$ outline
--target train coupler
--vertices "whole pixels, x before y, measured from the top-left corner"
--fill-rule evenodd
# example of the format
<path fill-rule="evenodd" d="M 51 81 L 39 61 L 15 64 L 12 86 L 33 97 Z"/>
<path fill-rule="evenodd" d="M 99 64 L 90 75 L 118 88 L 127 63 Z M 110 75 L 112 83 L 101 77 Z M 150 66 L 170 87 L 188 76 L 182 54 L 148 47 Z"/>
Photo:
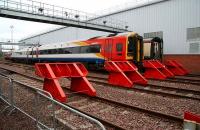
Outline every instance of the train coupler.
<path fill-rule="evenodd" d="M 89 95 L 90 96 L 96 96 L 96 90 L 95 90 L 87 79 L 86 76 L 88 73 L 88 72 L 84 65 L 80 63 L 36 63 L 35 66 L 35 74 L 39 76 L 44 78 L 44 80 L 43 89 L 48 92 L 53 96 L 53 98 L 61 102 L 66 102 L 67 98 L 59 82 L 59 79 L 62 78 L 69 78 L 71 79 L 71 83 L 70 90 Z"/>
<path fill-rule="evenodd" d="M 132 64 L 127 61 L 106 61 L 105 64 L 105 68 L 109 73 L 108 83 L 114 85 L 118 85 L 123 87 L 127 87 L 129 88 L 133 86 L 135 84 L 147 85 L 147 80 L 139 73 L 137 68 L 136 66 Z"/>
<path fill-rule="evenodd" d="M 157 60 L 144 60 L 143 65 L 145 69 L 144 76 L 145 78 L 152 79 L 159 79 L 164 80 L 162 79 L 170 78 L 174 77 L 174 75 L 171 71 L 167 69 L 168 68 L 159 61 Z"/>

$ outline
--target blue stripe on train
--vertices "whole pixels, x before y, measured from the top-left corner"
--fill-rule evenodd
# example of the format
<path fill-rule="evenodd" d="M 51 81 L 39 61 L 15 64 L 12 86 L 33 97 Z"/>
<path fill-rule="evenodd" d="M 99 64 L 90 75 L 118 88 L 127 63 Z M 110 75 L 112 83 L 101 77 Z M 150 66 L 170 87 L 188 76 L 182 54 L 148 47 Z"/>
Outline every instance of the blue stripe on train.
<path fill-rule="evenodd" d="M 92 58 L 28 58 L 28 60 L 37 61 L 60 61 L 75 62 L 83 62 L 98 63 L 104 63 L 105 60 L 104 59 Z M 26 60 L 26 58 L 18 57 L 14 57 L 11 59 L 18 59 L 21 60 L 19 59 L 23 60 L 22 59 Z"/>

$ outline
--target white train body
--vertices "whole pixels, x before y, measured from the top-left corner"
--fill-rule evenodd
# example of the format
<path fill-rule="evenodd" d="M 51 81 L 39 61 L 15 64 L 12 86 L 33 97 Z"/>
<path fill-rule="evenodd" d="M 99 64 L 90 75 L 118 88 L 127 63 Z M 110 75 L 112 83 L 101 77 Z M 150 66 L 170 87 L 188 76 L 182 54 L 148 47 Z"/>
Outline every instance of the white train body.
<path fill-rule="evenodd" d="M 100 53 L 101 51 L 100 45 L 95 45 L 98 43 L 94 43 L 92 46 L 97 48 L 97 50 L 93 52 L 83 53 L 80 54 L 77 50 L 77 54 L 75 53 L 76 49 L 81 49 L 79 48 L 82 47 L 89 47 L 89 45 L 83 42 L 69 42 L 65 43 L 61 43 L 47 44 L 39 46 L 25 48 L 18 50 L 12 52 L 9 59 L 14 60 L 20 60 L 39 61 L 73 61 L 78 62 L 76 61 L 83 62 L 93 62 L 100 63 L 104 61 L 104 59 L 101 55 Z M 71 51 L 75 51 L 72 53 L 69 51 Z M 52 51 L 54 52 L 51 52 Z"/>

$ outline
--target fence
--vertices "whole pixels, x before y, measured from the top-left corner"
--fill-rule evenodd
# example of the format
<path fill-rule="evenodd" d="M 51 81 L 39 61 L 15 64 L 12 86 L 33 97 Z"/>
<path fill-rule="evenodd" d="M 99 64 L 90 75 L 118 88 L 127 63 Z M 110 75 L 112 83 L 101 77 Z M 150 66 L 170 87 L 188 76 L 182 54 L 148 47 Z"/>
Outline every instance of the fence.
<path fill-rule="evenodd" d="M 18 110 L 28 117 L 29 117 L 32 122 L 34 123 L 36 128 L 39 129 L 52 129 L 56 130 L 57 129 L 61 129 L 64 127 L 66 127 L 61 124 L 57 123 L 57 118 L 56 114 L 59 110 L 63 110 L 69 113 L 71 113 L 71 115 L 67 115 L 66 119 L 70 120 L 70 117 L 75 115 L 82 119 L 86 120 L 94 124 L 92 125 L 100 129 L 105 130 L 104 126 L 98 121 L 97 120 L 86 115 L 76 110 L 72 109 L 72 108 L 57 101 L 52 98 L 51 94 L 38 88 L 33 87 L 26 85 L 21 82 L 15 80 L 6 76 L 6 75 L 0 73 L 0 99 L 6 103 L 8 105 L 1 111 L 3 112 L 9 109 L 9 111 L 8 115 L 10 115 L 14 110 Z"/>

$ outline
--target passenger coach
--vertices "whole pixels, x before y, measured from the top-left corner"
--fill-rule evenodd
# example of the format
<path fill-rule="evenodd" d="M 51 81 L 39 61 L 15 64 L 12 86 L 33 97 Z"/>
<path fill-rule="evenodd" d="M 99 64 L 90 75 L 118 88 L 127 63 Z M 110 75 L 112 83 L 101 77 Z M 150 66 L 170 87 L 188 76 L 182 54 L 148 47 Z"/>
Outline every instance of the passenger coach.
<path fill-rule="evenodd" d="M 24 48 L 23 49 L 12 52 L 11 56 L 10 57 L 11 60 L 19 61 L 34 62 L 57 62 L 61 61 L 68 62 L 83 62 L 89 65 L 102 66 L 106 60 L 121 61 L 129 60 L 134 62 L 136 64 L 140 64 L 142 61 L 144 56 L 143 55 L 143 40 L 141 36 L 140 37 L 137 33 L 131 32 L 127 32 L 129 33 L 113 34 L 106 36 L 102 36 L 91 38 L 87 40 L 83 41 L 76 41 L 60 43 L 36 46 L 32 47 Z"/>

